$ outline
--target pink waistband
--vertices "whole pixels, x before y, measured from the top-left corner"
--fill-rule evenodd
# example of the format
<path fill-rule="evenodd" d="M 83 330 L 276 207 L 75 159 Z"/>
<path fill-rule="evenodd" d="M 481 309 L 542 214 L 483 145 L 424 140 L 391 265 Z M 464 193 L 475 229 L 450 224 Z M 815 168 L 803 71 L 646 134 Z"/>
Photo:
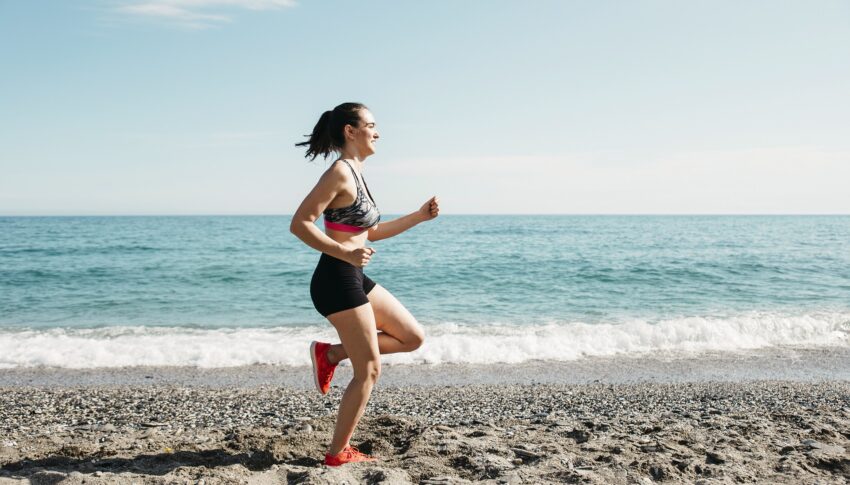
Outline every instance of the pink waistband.
<path fill-rule="evenodd" d="M 330 222 L 326 220 L 324 222 L 325 227 L 329 228 L 329 229 L 341 231 L 348 232 L 358 233 L 366 230 L 365 228 L 345 224 Z"/>

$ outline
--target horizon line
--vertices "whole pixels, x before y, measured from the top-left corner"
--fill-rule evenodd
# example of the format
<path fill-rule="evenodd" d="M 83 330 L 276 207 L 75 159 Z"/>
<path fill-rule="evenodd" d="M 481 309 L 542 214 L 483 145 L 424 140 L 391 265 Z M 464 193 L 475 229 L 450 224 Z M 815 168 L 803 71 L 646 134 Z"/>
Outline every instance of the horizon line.
<path fill-rule="evenodd" d="M 662 216 L 668 217 L 685 216 L 705 217 L 710 216 L 757 216 L 850 216 L 850 213 L 454 213 L 441 215 L 446 216 L 533 216 L 537 217 L 548 216 L 567 216 L 600 217 L 604 216 L 619 217 Z M 290 217 L 294 214 L 270 214 L 254 213 L 234 214 L 210 213 L 184 214 L 180 213 L 146 214 L 140 214 L 0 214 L 0 217 L 120 217 Z M 385 213 L 389 216 L 402 216 L 410 213 Z"/>

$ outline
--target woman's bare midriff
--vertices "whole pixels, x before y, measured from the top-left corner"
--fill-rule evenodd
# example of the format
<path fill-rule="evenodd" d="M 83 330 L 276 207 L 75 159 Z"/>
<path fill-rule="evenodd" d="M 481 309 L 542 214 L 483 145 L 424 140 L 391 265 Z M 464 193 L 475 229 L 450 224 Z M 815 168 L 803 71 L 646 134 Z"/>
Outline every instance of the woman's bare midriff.
<path fill-rule="evenodd" d="M 330 238 L 339 243 L 348 249 L 356 249 L 365 247 L 365 244 L 367 239 L 368 231 L 364 231 L 360 233 L 351 233 L 343 231 L 338 231 L 326 228 L 325 232 Z"/>

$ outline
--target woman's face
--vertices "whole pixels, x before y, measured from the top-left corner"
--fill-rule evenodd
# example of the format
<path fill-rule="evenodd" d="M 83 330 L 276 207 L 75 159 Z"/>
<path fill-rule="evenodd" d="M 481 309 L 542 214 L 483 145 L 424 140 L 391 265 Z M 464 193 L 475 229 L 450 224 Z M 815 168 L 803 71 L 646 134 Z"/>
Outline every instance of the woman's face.
<path fill-rule="evenodd" d="M 366 109 L 359 110 L 360 118 L 359 126 L 351 130 L 351 136 L 348 141 L 352 144 L 354 149 L 364 157 L 375 153 L 375 144 L 380 135 L 377 130 L 375 121 L 373 115 Z"/>

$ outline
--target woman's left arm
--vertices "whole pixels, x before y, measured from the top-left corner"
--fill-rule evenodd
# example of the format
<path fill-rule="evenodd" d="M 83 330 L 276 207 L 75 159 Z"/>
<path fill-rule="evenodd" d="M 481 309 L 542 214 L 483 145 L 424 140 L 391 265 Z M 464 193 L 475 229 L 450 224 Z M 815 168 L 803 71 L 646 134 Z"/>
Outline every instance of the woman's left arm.
<path fill-rule="evenodd" d="M 369 229 L 367 237 L 369 241 L 375 241 L 389 238 L 397 235 L 405 231 L 422 222 L 428 221 L 437 217 L 439 213 L 439 199 L 435 196 L 430 199 L 417 211 L 412 213 L 386 222 L 382 222 Z"/>

